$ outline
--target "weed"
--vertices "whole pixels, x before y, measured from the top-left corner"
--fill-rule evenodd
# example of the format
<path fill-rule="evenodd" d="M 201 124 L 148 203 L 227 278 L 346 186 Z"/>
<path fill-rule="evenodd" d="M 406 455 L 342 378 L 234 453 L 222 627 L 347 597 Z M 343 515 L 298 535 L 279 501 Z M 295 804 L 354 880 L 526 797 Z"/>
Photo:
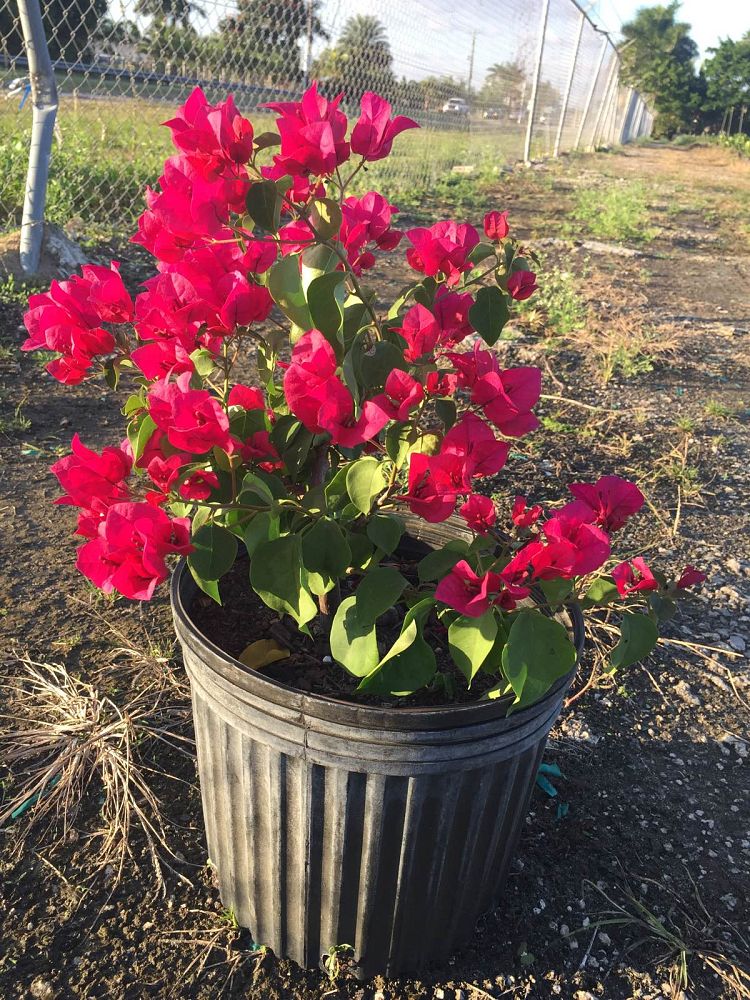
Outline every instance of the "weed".
<path fill-rule="evenodd" d="M 728 420 L 733 414 L 731 408 L 719 400 L 708 400 L 705 405 L 705 413 L 707 417 L 722 420 Z"/>
<path fill-rule="evenodd" d="M 600 894 L 610 906 L 596 922 L 597 931 L 604 927 L 622 927 L 633 931 L 638 938 L 624 947 L 625 954 L 648 943 L 658 948 L 657 960 L 671 963 L 670 992 L 673 998 L 683 996 L 690 986 L 690 963 L 696 959 L 720 979 L 738 1000 L 750 1000 L 750 975 L 747 971 L 750 954 L 750 944 L 725 918 L 709 913 L 692 878 L 693 898 L 685 900 L 674 890 L 653 879 L 644 878 L 639 880 L 666 895 L 660 912 L 651 911 L 627 886 L 617 889 L 622 901 L 616 899 L 597 884 L 584 880 L 586 884 Z"/>
<path fill-rule="evenodd" d="M 352 945 L 346 944 L 339 944 L 331 946 L 323 957 L 323 965 L 331 983 L 335 983 L 351 962 L 354 950 Z"/>
<path fill-rule="evenodd" d="M 0 418 L 0 433 L 9 433 L 26 431 L 30 429 L 32 425 L 30 419 L 24 415 L 23 410 L 28 399 L 28 392 L 18 403 L 15 407 L 13 417 L 9 419 Z"/>
<path fill-rule="evenodd" d="M 649 225 L 650 217 L 645 189 L 642 184 L 621 182 L 604 188 L 584 189 L 580 191 L 572 213 L 573 218 L 587 229 L 592 236 L 607 240 L 619 242 L 627 241 L 648 242 L 657 235 L 657 230 Z"/>
<path fill-rule="evenodd" d="M 0 302 L 26 307 L 30 295 L 42 290 L 44 286 L 41 283 L 18 281 L 14 275 L 10 274 L 0 281 Z"/>
<path fill-rule="evenodd" d="M 558 336 L 565 337 L 583 328 L 586 318 L 586 309 L 585 304 L 578 291 L 575 276 L 569 271 L 562 268 L 554 267 L 539 274 L 539 288 L 533 299 L 521 303 L 519 314 L 531 329 L 542 329 Z"/>

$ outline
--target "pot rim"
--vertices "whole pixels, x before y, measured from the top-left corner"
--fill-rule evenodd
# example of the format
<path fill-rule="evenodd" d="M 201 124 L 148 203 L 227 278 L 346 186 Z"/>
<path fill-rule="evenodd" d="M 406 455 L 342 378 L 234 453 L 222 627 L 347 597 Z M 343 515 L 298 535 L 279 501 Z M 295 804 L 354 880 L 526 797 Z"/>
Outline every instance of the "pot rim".
<path fill-rule="evenodd" d="M 578 606 L 568 610 L 577 657 L 573 668 L 555 683 L 540 700 L 507 717 L 507 699 L 468 702 L 456 704 L 399 707 L 362 704 L 326 695 L 303 691 L 252 670 L 208 639 L 196 626 L 189 613 L 189 601 L 199 590 L 188 570 L 186 561 L 183 557 L 173 571 L 170 583 L 170 597 L 176 631 L 181 642 L 187 642 L 207 667 L 230 683 L 254 696 L 297 710 L 306 715 L 368 729 L 443 729 L 480 723 L 500 719 L 512 724 L 522 724 L 534 716 L 548 711 L 555 702 L 559 702 L 576 672 L 584 641 L 583 617 Z"/>

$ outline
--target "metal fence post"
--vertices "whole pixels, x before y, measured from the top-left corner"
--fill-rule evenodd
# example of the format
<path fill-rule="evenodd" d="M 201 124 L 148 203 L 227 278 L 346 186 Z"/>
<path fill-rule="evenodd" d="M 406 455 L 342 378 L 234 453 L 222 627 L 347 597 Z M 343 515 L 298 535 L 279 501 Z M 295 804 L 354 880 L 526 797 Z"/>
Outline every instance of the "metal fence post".
<path fill-rule="evenodd" d="M 28 62 L 33 108 L 31 142 L 20 238 L 20 263 L 25 275 L 33 275 L 38 268 L 43 236 L 44 214 L 51 151 L 54 135 L 54 126 L 58 102 L 54 73 L 46 41 L 39 0 L 17 0 Z"/>
<path fill-rule="evenodd" d="M 633 87 L 629 86 L 624 106 L 622 118 L 620 122 L 617 140 L 619 144 L 624 144 L 628 142 L 628 131 L 630 123 L 630 118 L 633 105 L 635 92 Z"/>
<path fill-rule="evenodd" d="M 539 81 L 540 77 L 550 0 L 543 0 L 543 4 L 538 45 L 529 107 L 529 111 L 524 148 L 524 162 L 528 165 L 530 161 L 531 142 L 537 103 Z"/>
<path fill-rule="evenodd" d="M 596 87 L 603 62 L 608 42 L 608 36 L 605 34 L 603 38 L 602 45 L 595 73 L 593 77 L 579 126 L 573 149 L 579 148 L 591 104 Z"/>
<path fill-rule="evenodd" d="M 590 145 L 593 151 L 596 149 L 596 142 L 602 121 L 605 107 L 609 106 L 610 93 L 613 81 L 618 65 L 617 53 L 615 52 L 612 65 L 607 76 L 605 87 L 601 97 L 593 130 Z"/>
<path fill-rule="evenodd" d="M 616 114 L 617 103 L 619 98 L 619 67 L 614 74 L 611 87 L 608 101 L 606 103 L 606 108 L 601 125 L 601 129 L 599 135 L 599 143 L 610 144 L 612 141 L 613 119 Z"/>
<path fill-rule="evenodd" d="M 572 58 L 560 115 L 554 148 L 553 153 L 553 157 L 558 157 L 560 149 L 562 135 L 569 102 L 582 35 L 586 19 L 585 13 L 581 9 L 578 32 Z"/>

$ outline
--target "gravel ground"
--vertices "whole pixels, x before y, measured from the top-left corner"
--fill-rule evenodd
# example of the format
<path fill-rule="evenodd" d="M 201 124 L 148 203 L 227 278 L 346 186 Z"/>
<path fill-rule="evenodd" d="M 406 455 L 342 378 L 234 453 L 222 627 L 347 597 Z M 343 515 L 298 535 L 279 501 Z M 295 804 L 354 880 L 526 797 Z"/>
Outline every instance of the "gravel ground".
<path fill-rule="evenodd" d="M 669 626 L 665 640 L 646 664 L 607 679 L 600 675 L 593 634 L 574 697 L 552 735 L 546 759 L 561 769 L 553 797 L 537 789 L 504 901 L 479 923 L 472 945 L 417 981 L 356 983 L 343 970 L 335 982 L 257 949 L 224 915 L 207 862 L 193 756 L 185 745 L 146 741 L 139 758 L 159 771 L 148 777 L 159 797 L 172 856 L 159 884 L 145 837 L 136 827 L 120 881 L 113 863 L 101 866 L 101 786 L 92 781 L 75 821 L 61 843 L 23 818 L 0 832 L 0 997 L 51 998 L 355 998 L 359 1000 L 546 998 L 734 998 L 731 978 L 750 968 L 750 781 L 750 670 L 748 666 L 750 566 L 748 411 L 750 310 L 750 166 L 717 149 L 644 147 L 510 176 L 495 196 L 533 240 L 548 236 L 544 266 L 572 271 L 589 310 L 581 331 L 556 338 L 533 313 L 502 348 L 515 362 L 536 361 L 546 368 L 544 430 L 518 452 L 496 485 L 505 494 L 528 490 L 535 500 L 559 496 L 565 480 L 616 471 L 641 481 L 652 505 L 625 541 L 670 570 L 691 561 L 709 574 L 706 585 Z M 77 429 L 96 448 L 122 433 L 117 414 L 96 385 L 66 391 L 52 385 L 32 358 L 18 356 L 20 305 L 9 300 L 0 310 L 0 514 L 0 623 L 7 681 L 20 675 L 19 655 L 65 664 L 71 673 L 93 680 L 120 705 L 155 684 L 190 737 L 184 680 L 171 662 L 172 634 L 164 598 L 145 608 L 98 598 L 74 572 L 69 516 L 50 505 L 57 488 L 46 468 Z M 623 254 L 620 244 L 566 242 L 565 223 L 580 190 L 598 190 L 636 178 L 645 185 L 656 236 Z M 602 373 L 617 347 L 631 364 L 604 382 Z M 0 763 L 0 795 L 11 796 L 18 777 Z M 142 259 L 130 256 L 124 265 L 131 280 L 141 277 Z M 5 683 L 0 713 L 17 709 Z M 688 985 L 679 974 L 684 955 Z"/>

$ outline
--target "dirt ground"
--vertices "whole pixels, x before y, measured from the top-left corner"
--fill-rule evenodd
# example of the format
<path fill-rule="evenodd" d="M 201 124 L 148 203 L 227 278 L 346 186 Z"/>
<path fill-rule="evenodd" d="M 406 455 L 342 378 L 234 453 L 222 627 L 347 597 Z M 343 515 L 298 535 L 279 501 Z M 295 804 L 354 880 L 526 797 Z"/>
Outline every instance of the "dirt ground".
<path fill-rule="evenodd" d="M 207 860 L 193 755 L 189 743 L 146 739 L 137 752 L 160 802 L 170 850 L 161 886 L 144 833 L 134 824 L 120 881 L 113 862 L 100 867 L 102 786 L 94 780 L 61 843 L 25 815 L 0 831 L 0 998 L 56 998 L 344 998 L 367 1000 L 565 998 L 748 997 L 731 983 L 750 971 L 750 669 L 745 653 L 750 643 L 750 449 L 750 166 L 719 149 L 646 146 L 509 175 L 492 196 L 531 241 L 542 241 L 546 270 L 571 272 L 586 308 L 582 329 L 561 337 L 538 312 L 526 313 L 513 338 L 498 345 L 509 363 L 539 362 L 545 370 L 544 428 L 516 450 L 494 486 L 502 498 L 528 491 L 534 501 L 561 496 L 565 481 L 616 472 L 640 481 L 650 503 L 625 542 L 669 570 L 694 562 L 710 577 L 700 592 L 666 628 L 666 639 L 647 663 L 606 679 L 598 671 L 599 628 L 591 637 L 574 699 L 553 732 L 545 759 L 561 769 L 554 797 L 537 788 L 504 901 L 478 925 L 472 945 L 416 981 L 361 982 L 300 969 L 255 946 L 222 909 Z M 71 514 L 51 505 L 58 491 L 47 466 L 66 450 L 74 430 L 95 448 L 119 439 L 122 421 L 99 383 L 68 390 L 53 384 L 33 357 L 19 355 L 21 305 L 11 297 L 0 305 L 0 619 L 4 681 L 0 688 L 0 713 L 17 711 L 10 682 L 24 670 L 18 657 L 65 664 L 71 674 L 90 680 L 122 708 L 151 685 L 171 713 L 172 732 L 191 737 L 186 685 L 179 670 L 165 595 L 146 608 L 96 595 L 74 569 Z M 596 192 L 634 180 L 645 186 L 654 238 L 644 243 L 591 242 L 568 221 L 581 190 Z M 0 803 L 10 800 L 21 776 L 0 761 Z M 123 270 L 133 283 L 144 276 L 142 258 L 127 250 Z"/>

